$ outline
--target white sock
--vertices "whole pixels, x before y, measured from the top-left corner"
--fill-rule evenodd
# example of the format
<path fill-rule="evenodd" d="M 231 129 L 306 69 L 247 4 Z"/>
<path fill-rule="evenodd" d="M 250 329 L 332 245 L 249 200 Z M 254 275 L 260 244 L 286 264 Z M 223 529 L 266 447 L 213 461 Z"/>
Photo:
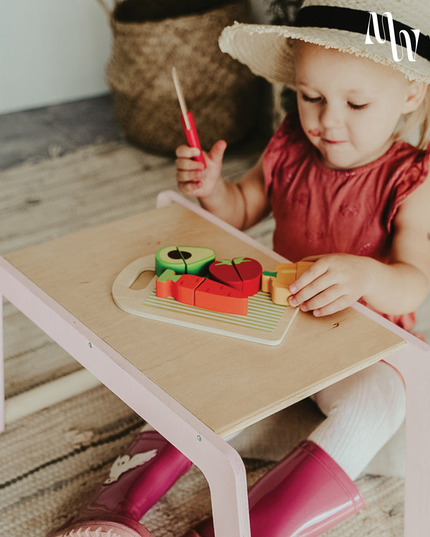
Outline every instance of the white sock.
<path fill-rule="evenodd" d="M 406 409 L 406 397 L 404 384 L 398 372 L 391 366 L 383 362 L 379 362 L 317 393 L 312 398 L 327 417 L 311 434 L 308 439 L 316 443 L 330 455 L 353 480 L 357 478 L 377 453 L 394 434 L 404 420 Z"/>

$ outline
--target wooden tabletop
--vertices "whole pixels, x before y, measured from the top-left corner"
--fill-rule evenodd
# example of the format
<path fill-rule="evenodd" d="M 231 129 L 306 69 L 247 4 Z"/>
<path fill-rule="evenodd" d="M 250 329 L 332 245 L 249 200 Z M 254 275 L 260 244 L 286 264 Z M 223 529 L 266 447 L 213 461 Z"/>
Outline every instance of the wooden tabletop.
<path fill-rule="evenodd" d="M 116 306 L 111 297 L 112 284 L 122 269 L 137 258 L 153 253 L 163 246 L 172 245 L 208 246 L 216 250 L 218 258 L 251 257 L 261 262 L 265 270 L 272 270 L 278 262 L 179 204 L 169 206 L 81 232 L 9 255 L 6 259 L 33 282 L 210 428 L 223 437 L 252 424 L 389 355 L 406 344 L 403 339 L 351 308 L 332 316 L 318 319 L 300 312 L 281 345 L 272 347 L 199 331 L 130 315 Z"/>

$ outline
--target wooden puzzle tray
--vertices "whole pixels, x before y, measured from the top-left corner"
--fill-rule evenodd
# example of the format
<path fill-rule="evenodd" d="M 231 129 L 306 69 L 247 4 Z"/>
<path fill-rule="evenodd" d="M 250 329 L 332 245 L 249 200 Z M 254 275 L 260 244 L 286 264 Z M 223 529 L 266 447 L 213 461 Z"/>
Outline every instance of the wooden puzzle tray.
<path fill-rule="evenodd" d="M 261 291 L 248 298 L 248 315 L 238 315 L 221 313 L 183 304 L 178 302 L 172 298 L 160 298 L 155 295 L 155 288 L 157 277 L 155 273 L 155 253 L 136 260 L 122 270 L 114 282 L 112 289 L 113 300 L 122 309 L 130 314 L 218 334 L 260 343 L 268 345 L 279 345 L 283 340 L 300 308 L 294 308 L 273 304 L 269 294 Z M 154 275 L 145 288 L 140 290 L 134 290 L 130 288 L 143 272 L 153 272 Z"/>

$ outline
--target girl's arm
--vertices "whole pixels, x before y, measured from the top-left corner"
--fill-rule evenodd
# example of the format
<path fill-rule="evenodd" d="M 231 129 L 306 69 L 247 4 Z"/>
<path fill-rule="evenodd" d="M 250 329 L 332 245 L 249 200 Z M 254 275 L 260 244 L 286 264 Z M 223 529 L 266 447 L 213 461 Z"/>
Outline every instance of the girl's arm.
<path fill-rule="evenodd" d="M 246 229 L 257 223 L 270 212 L 270 204 L 264 186 L 263 157 L 261 157 L 254 167 L 242 177 L 239 183 L 227 182 L 221 178 L 222 159 L 226 145 L 224 141 L 219 141 L 213 147 L 209 153 L 204 153 L 206 164 L 205 170 L 202 164 L 192 160 L 192 156 L 197 156 L 198 149 L 180 146 L 176 152 L 178 158 L 176 162 L 178 188 L 186 195 L 197 197 L 201 206 L 230 224 L 239 229 Z"/>
<path fill-rule="evenodd" d="M 367 296 L 362 297 L 378 309 L 388 313 L 404 313 L 416 310 L 425 298 L 430 288 L 430 180 L 429 178 L 406 199 L 400 207 L 394 222 L 395 233 L 388 267 L 384 274 L 375 273 Z"/>
<path fill-rule="evenodd" d="M 428 179 L 407 198 L 401 206 L 394 221 L 395 232 L 389 264 L 385 264 L 370 258 L 343 254 L 334 254 L 308 258 L 316 261 L 312 267 L 290 286 L 290 291 L 295 294 L 290 299 L 291 305 L 299 305 L 303 311 L 313 311 L 315 316 L 326 315 L 342 310 L 361 298 L 377 310 L 387 314 L 402 314 L 415 311 L 425 298 L 430 288 L 430 179 Z"/>

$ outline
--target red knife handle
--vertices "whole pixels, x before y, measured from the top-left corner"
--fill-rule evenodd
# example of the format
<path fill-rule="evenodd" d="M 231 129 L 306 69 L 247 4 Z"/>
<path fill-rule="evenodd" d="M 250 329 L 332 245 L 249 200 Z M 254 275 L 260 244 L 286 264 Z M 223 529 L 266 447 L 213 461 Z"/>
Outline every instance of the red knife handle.
<path fill-rule="evenodd" d="M 181 120 L 188 146 L 193 147 L 200 149 L 200 154 L 196 157 L 192 159 L 203 163 L 206 169 L 206 163 L 202 152 L 200 143 L 194 121 L 192 113 L 188 111 L 187 116 L 188 122 L 190 126 L 190 129 L 188 129 L 183 115 L 181 115 Z"/>

